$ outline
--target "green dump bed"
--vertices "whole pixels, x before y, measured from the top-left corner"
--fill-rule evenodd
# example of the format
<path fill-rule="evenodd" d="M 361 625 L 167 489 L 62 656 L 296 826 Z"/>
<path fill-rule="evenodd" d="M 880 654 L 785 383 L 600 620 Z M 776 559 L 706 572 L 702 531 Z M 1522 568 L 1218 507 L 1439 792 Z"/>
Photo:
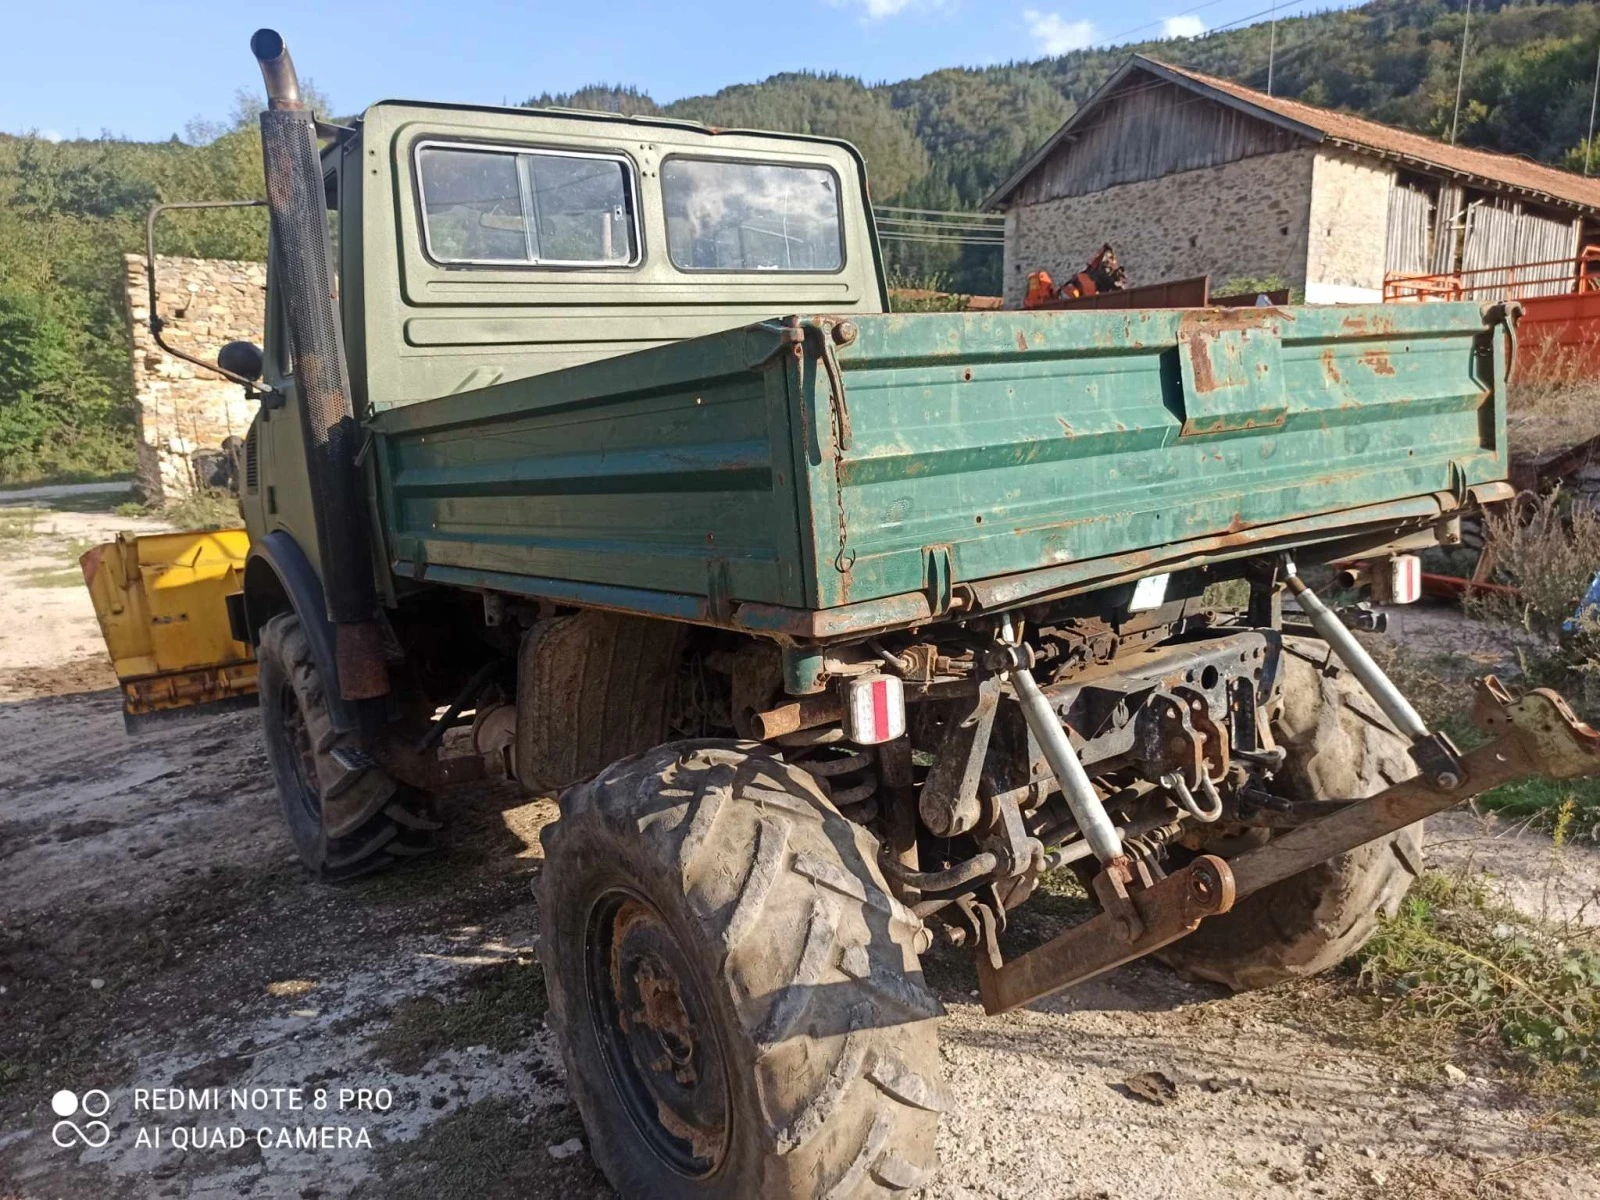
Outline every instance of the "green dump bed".
<path fill-rule="evenodd" d="M 1444 303 L 1365 307 L 868 315 L 834 326 L 823 316 L 775 321 L 382 412 L 371 421 L 383 541 L 396 576 L 822 638 L 923 619 L 964 603 L 990 607 L 1189 564 L 1428 519 L 1477 492 L 1497 495 L 1506 476 L 1504 389 L 1510 334 L 1498 310 Z"/>

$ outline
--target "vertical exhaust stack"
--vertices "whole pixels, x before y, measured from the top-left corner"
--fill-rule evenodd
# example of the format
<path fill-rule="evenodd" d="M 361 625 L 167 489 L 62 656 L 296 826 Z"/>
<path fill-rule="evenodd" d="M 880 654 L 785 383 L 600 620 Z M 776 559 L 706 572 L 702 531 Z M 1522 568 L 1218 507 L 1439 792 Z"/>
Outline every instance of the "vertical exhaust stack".
<path fill-rule="evenodd" d="M 387 694 L 388 684 L 381 630 L 376 620 L 376 600 L 366 507 L 356 462 L 360 431 L 353 412 L 335 286 L 322 171 L 313 116 L 305 107 L 294 66 L 280 34 L 261 28 L 251 38 L 251 49 L 262 70 L 269 106 L 260 116 L 267 198 L 275 258 L 273 284 L 284 292 L 283 311 L 291 350 L 320 554 L 328 618 L 334 623 L 339 693 L 347 700 L 369 699 Z"/>

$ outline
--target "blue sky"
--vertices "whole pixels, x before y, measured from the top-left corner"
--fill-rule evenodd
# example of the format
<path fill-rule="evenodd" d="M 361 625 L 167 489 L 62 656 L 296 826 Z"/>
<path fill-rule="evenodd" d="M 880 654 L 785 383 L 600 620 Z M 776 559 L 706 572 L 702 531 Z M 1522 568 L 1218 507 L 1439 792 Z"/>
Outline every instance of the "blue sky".
<path fill-rule="evenodd" d="M 795 69 L 840 71 L 874 81 L 902 79 L 943 66 L 987 64 L 1172 33 L 1189 36 L 1262 12 L 1272 0 L 814 0 L 777 4 L 737 0 L 689 0 L 668 4 L 631 0 L 508 3 L 504 0 L 338 0 L 316 4 L 295 0 L 259 5 L 78 0 L 12 5 L 0 53 L 0 130 L 72 138 L 102 133 L 152 140 L 182 133 L 189 120 L 225 118 L 237 89 L 259 83 L 247 46 L 250 33 L 264 23 L 282 31 L 301 70 L 345 113 L 387 96 L 496 104 L 601 81 L 633 83 L 664 101 Z M 1284 0 L 1285 14 L 1343 5 Z"/>

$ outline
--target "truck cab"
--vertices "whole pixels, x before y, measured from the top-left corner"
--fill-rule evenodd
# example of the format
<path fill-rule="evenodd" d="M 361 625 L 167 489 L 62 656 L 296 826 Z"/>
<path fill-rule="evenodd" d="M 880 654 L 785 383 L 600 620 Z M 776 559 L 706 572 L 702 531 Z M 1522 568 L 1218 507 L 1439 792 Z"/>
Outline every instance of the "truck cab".
<path fill-rule="evenodd" d="M 321 158 L 351 398 L 357 420 L 393 408 L 750 324 L 789 312 L 878 313 L 887 309 L 887 292 L 861 157 L 849 144 L 831 139 L 711 129 L 688 122 L 579 112 L 386 101 L 371 106 L 350 127 L 331 127 Z M 304 465 L 279 271 L 269 272 L 263 379 L 285 402 L 262 410 L 247 444 L 241 497 L 247 525 L 256 539 L 283 528 L 312 553 L 317 532 L 305 505 Z"/>

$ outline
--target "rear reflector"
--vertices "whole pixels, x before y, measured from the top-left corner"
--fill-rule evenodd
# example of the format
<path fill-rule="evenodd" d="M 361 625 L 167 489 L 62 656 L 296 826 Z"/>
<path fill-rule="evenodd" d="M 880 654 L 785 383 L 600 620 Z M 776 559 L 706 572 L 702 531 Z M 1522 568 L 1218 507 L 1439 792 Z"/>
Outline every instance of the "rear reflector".
<path fill-rule="evenodd" d="M 1415 555 L 1397 555 L 1376 564 L 1373 574 L 1375 600 L 1381 603 L 1396 604 L 1409 604 L 1419 599 L 1421 594 L 1421 559 Z"/>
<path fill-rule="evenodd" d="M 905 709 L 902 681 L 895 676 L 872 675 L 849 681 L 846 685 L 846 729 L 849 739 L 859 744 L 878 744 L 900 737 L 905 731 Z"/>

